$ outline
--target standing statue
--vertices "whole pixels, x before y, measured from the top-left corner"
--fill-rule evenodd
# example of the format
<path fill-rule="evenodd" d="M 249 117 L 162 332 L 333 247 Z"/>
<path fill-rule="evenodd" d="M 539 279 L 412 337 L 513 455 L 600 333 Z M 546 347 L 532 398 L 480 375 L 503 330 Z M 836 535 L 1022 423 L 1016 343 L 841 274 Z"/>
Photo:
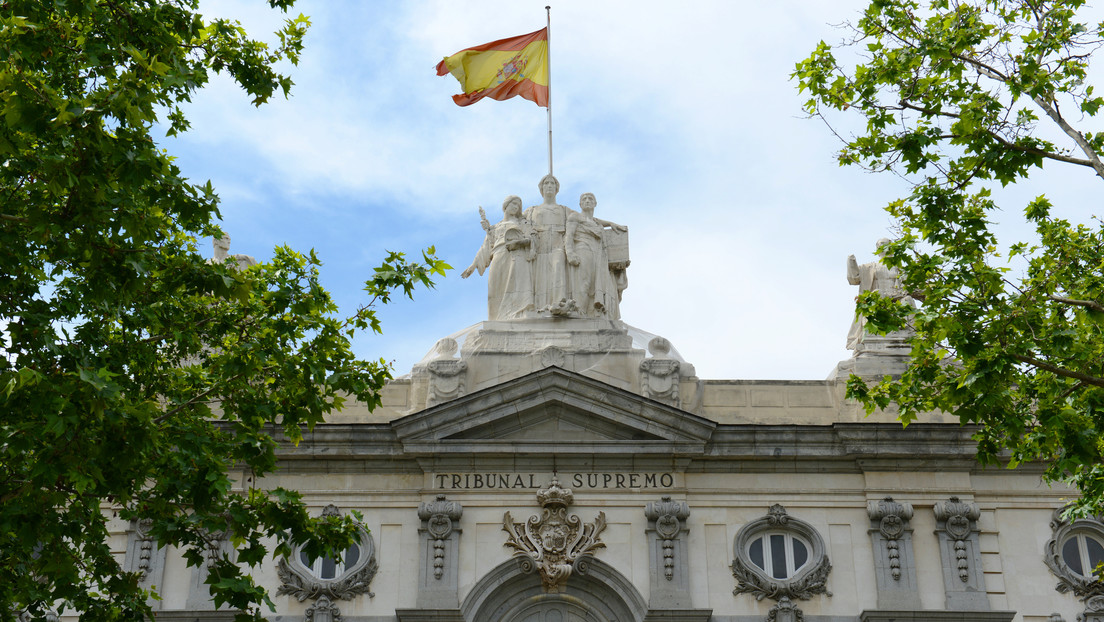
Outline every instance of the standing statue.
<path fill-rule="evenodd" d="M 557 179 L 550 174 L 543 177 L 538 186 L 544 203 L 528 208 L 524 215 L 531 224 L 535 233 L 535 263 L 533 269 L 533 302 L 536 310 L 547 309 L 559 303 L 566 303 L 571 297 L 568 287 L 566 271 L 565 236 L 568 208 L 555 202 L 560 185 Z"/>
<path fill-rule="evenodd" d="M 533 241 L 533 228 L 522 216 L 522 202 L 519 196 L 510 195 L 503 203 L 503 219 L 492 227 L 486 218 L 484 211 L 480 208 L 481 223 L 486 233 L 485 239 L 471 265 L 461 273 L 462 278 L 468 278 L 476 269 L 481 276 L 489 268 L 488 283 L 488 320 L 504 320 L 522 317 L 525 313 L 534 309 L 533 271 L 531 266 L 536 256 Z"/>
<path fill-rule="evenodd" d="M 241 254 L 229 254 L 231 240 L 230 236 L 224 233 L 221 237 L 213 239 L 213 258 L 207 263 L 227 263 L 238 269 L 250 267 L 257 264 L 256 259 L 252 256 Z"/>
<path fill-rule="evenodd" d="M 879 260 L 859 265 L 854 255 L 850 255 L 847 260 L 847 278 L 850 285 L 859 285 L 859 294 L 869 291 L 876 291 L 884 297 L 902 301 L 910 305 L 914 305 L 913 299 L 901 287 L 897 269 L 886 266 L 880 258 L 884 255 L 883 247 L 891 241 L 882 237 L 877 243 Z M 859 350 L 865 336 L 865 318 L 857 314 L 848 332 L 846 347 L 852 350 Z M 901 333 L 891 333 L 887 338 L 904 341 L 906 335 Z"/>
<path fill-rule="evenodd" d="M 567 215 L 564 242 L 568 265 L 567 270 L 569 288 L 579 310 L 585 316 L 619 319 L 619 293 L 616 281 L 611 273 L 608 254 L 603 235 L 604 228 L 609 227 L 616 231 L 625 232 L 627 227 L 594 218 L 596 199 L 592 193 L 584 193 L 580 198 L 581 214 L 570 210 Z"/>

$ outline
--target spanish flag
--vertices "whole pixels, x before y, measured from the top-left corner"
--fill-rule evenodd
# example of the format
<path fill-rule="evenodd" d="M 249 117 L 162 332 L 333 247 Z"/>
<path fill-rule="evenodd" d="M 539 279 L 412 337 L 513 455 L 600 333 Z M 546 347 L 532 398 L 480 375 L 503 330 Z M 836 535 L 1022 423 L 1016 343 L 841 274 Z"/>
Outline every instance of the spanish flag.
<path fill-rule="evenodd" d="M 437 75 L 442 76 L 449 72 L 458 80 L 464 93 L 452 96 L 458 106 L 467 106 L 487 97 L 498 100 L 504 100 L 518 95 L 543 107 L 548 107 L 549 87 L 548 30 L 545 28 L 529 34 L 495 41 L 466 49 L 445 58 L 437 66 Z"/>

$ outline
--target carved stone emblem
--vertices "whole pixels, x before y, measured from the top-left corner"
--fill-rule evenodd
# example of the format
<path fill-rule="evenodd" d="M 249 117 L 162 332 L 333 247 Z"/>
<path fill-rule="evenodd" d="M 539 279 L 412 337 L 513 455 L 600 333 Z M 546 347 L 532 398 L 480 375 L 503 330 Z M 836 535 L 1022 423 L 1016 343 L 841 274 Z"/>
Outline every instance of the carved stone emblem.
<path fill-rule="evenodd" d="M 429 382 L 427 398 L 427 407 L 455 399 L 464 395 L 467 363 L 462 360 L 454 358 L 459 346 L 455 339 L 446 337 L 438 341 L 434 350 L 435 358 L 425 365 L 429 375 Z"/>
<path fill-rule="evenodd" d="M 314 604 L 305 611 L 305 617 L 308 622 L 342 622 L 342 616 L 337 606 L 328 597 L 322 594 Z"/>
<path fill-rule="evenodd" d="M 669 356 L 671 346 L 668 340 L 662 337 L 654 337 L 648 344 L 648 349 L 653 356 L 640 362 L 641 378 L 641 391 L 643 396 L 675 406 L 679 405 L 679 380 L 680 362 Z"/>
<path fill-rule="evenodd" d="M 804 617 L 803 611 L 799 608 L 787 597 L 783 597 L 778 602 L 768 613 L 766 620 L 769 622 L 804 622 Z"/>
<path fill-rule="evenodd" d="M 434 578 L 440 580 L 444 573 L 445 542 L 452 533 L 454 528 L 454 522 L 460 519 L 463 509 L 459 502 L 447 500 L 445 494 L 438 494 L 433 502 L 420 504 L 418 515 L 425 523 L 425 529 L 432 542 L 434 553 Z"/>
<path fill-rule="evenodd" d="M 955 560 L 958 575 L 962 582 L 968 582 L 970 577 L 969 564 L 966 541 L 972 530 L 973 522 L 978 520 L 981 515 L 980 510 L 976 504 L 963 502 L 957 497 L 952 497 L 947 501 L 935 505 L 934 510 L 937 520 L 945 522 L 945 529 L 948 535 L 953 541 Z"/>
<path fill-rule="evenodd" d="M 683 522 L 689 517 L 690 511 L 688 505 L 684 502 L 673 501 L 671 497 L 664 495 L 659 502 L 650 502 L 646 505 L 645 514 L 648 519 L 654 521 L 656 534 L 660 539 L 662 544 L 664 561 L 664 575 L 667 581 L 673 580 L 674 572 L 674 543 L 683 527 Z"/>
<path fill-rule="evenodd" d="M 871 519 L 879 522 L 879 530 L 885 541 L 890 567 L 891 575 L 894 580 L 900 580 L 901 576 L 900 544 L 899 540 L 905 531 L 907 521 L 911 520 L 913 513 L 912 504 L 896 502 L 891 497 L 887 497 L 883 500 L 878 502 L 870 502 L 868 506 L 868 514 Z"/>
<path fill-rule="evenodd" d="M 606 525 L 605 512 L 599 512 L 594 523 L 585 523 L 576 515 L 569 515 L 566 510 L 573 502 L 573 491 L 561 487 L 554 476 L 549 487 L 538 492 L 537 499 L 542 507 L 540 515 L 533 515 L 521 525 L 515 524 L 509 512 L 504 513 L 503 529 L 508 535 L 505 545 L 512 548 L 523 572 L 530 573 L 539 571 L 545 592 L 552 593 L 561 592 L 572 573 L 586 574 L 587 562 L 597 549 L 606 547 L 599 537 Z"/>

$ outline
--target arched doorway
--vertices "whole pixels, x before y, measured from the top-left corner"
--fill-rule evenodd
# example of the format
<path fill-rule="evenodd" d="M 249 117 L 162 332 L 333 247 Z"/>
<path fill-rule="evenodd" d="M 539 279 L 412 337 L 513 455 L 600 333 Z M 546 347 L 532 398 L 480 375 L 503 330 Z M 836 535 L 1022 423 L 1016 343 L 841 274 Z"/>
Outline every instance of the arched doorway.
<path fill-rule="evenodd" d="M 541 594 L 522 601 L 512 610 L 507 613 L 503 622 L 611 622 L 584 601 L 567 594 Z"/>
<path fill-rule="evenodd" d="M 563 592 L 556 594 L 544 594 L 539 575 L 521 573 L 516 560 L 511 559 L 496 567 L 479 580 L 464 600 L 461 609 L 466 622 L 642 622 L 647 609 L 644 599 L 629 581 L 609 565 L 597 559 L 589 560 L 588 574 L 573 574 L 568 581 Z"/>

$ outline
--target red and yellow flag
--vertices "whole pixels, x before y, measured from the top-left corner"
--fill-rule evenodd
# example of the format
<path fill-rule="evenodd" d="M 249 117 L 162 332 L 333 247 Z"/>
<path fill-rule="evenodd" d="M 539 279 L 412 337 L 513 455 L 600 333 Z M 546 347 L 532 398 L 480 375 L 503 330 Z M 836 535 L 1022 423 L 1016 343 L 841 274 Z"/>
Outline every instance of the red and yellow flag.
<path fill-rule="evenodd" d="M 549 68 L 548 57 L 548 32 L 546 28 L 524 35 L 495 41 L 463 50 L 442 60 L 437 66 L 437 75 L 442 76 L 449 72 L 460 82 L 463 94 L 453 95 L 453 101 L 460 106 L 467 106 L 487 97 L 498 100 L 504 100 L 518 95 L 543 107 L 548 107 Z"/>

